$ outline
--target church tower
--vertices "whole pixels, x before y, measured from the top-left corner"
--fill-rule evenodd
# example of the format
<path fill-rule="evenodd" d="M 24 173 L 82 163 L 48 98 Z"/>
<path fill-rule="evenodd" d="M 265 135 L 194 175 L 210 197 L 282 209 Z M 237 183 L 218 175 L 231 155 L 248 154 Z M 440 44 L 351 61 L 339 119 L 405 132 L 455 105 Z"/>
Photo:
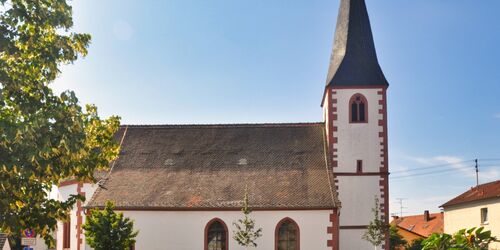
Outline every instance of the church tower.
<path fill-rule="evenodd" d="M 376 196 L 380 202 L 380 211 L 387 223 L 389 218 L 388 187 L 387 103 L 386 94 L 388 83 L 379 65 L 374 44 L 367 8 L 364 0 L 341 0 L 334 42 L 323 101 L 324 116 L 328 138 L 329 158 L 333 171 L 341 205 L 339 224 L 339 242 L 341 250 L 355 249 L 360 250 L 374 249 L 369 243 L 361 238 L 373 216 L 372 210 Z M 388 236 L 382 248 L 388 249 Z"/>

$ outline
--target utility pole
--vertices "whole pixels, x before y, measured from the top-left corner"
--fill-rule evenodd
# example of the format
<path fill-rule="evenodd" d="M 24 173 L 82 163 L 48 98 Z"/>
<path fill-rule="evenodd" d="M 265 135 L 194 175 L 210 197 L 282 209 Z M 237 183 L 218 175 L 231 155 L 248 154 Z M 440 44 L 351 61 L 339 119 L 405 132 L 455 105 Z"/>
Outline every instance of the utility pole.
<path fill-rule="evenodd" d="M 404 207 L 403 204 L 403 200 L 405 200 L 408 198 L 397 198 L 395 199 L 399 201 L 398 202 L 400 205 L 400 217 L 403 217 L 403 209 L 407 207 Z"/>
<path fill-rule="evenodd" d="M 476 179 L 476 187 L 479 186 L 479 172 L 478 159 L 475 159 L 475 163 Z"/>

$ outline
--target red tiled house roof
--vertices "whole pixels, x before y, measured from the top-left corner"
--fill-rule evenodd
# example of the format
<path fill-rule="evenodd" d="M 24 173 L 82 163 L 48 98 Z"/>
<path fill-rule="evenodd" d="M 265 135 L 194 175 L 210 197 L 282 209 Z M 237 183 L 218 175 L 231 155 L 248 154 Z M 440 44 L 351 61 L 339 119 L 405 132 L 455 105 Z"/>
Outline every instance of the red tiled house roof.
<path fill-rule="evenodd" d="M 489 199 L 496 198 L 500 198 L 500 180 L 488 183 L 477 186 L 472 188 L 466 192 L 456 197 L 442 205 L 441 207 L 447 207 L 461 204 L 475 201 L 479 201 Z"/>
<path fill-rule="evenodd" d="M 396 225 L 398 228 L 418 235 L 426 238 L 433 233 L 442 233 L 444 230 L 444 218 L 443 213 L 435 213 L 431 214 L 428 214 L 428 218 L 426 220 L 426 215 L 415 215 L 411 216 L 399 217 L 395 219 L 391 222 L 392 225 Z"/>

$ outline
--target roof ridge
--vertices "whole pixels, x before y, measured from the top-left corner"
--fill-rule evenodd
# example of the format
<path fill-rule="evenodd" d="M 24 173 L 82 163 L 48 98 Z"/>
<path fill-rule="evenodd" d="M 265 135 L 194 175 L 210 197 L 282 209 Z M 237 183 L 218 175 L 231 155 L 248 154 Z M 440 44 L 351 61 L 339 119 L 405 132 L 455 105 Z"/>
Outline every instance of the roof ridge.
<path fill-rule="evenodd" d="M 158 129 L 167 128 L 245 128 L 254 127 L 258 128 L 265 127 L 304 127 L 324 125 L 324 122 L 303 122 L 301 123 L 236 123 L 230 124 L 232 123 L 226 124 L 128 124 L 124 124 L 119 127 L 123 128 L 127 127 L 132 128 L 149 128 L 153 129 L 158 128 Z"/>

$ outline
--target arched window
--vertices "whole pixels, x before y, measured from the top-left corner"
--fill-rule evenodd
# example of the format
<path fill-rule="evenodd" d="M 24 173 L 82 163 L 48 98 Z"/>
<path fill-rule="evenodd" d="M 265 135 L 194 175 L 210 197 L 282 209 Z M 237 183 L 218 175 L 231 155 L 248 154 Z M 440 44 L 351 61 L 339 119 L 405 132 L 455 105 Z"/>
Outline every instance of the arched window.
<path fill-rule="evenodd" d="M 221 220 L 216 218 L 210 221 L 207 225 L 205 229 L 205 245 L 204 250 L 228 250 L 228 230 L 226 224 Z"/>
<path fill-rule="evenodd" d="M 350 98 L 350 122 L 353 123 L 366 123 L 368 120 L 368 115 L 367 111 L 368 111 L 367 105 L 368 105 L 366 98 L 361 94 L 356 94 Z"/>
<path fill-rule="evenodd" d="M 293 220 L 289 218 L 285 218 L 278 223 L 275 232 L 275 250 L 300 250 L 300 234 L 298 225 Z"/>

